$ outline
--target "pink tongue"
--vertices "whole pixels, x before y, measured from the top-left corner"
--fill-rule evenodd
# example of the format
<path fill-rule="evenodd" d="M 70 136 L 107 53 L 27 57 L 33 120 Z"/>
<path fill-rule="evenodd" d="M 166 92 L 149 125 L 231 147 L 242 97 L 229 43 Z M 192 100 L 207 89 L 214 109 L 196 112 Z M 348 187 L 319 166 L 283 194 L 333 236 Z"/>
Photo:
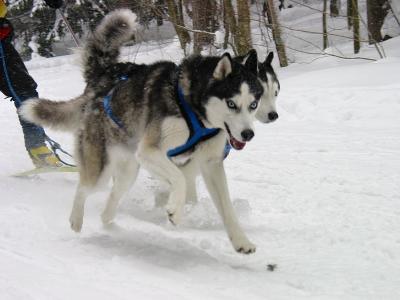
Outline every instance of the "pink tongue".
<path fill-rule="evenodd" d="M 246 143 L 241 142 L 232 137 L 230 139 L 230 143 L 232 147 L 236 150 L 242 150 L 246 144 Z"/>

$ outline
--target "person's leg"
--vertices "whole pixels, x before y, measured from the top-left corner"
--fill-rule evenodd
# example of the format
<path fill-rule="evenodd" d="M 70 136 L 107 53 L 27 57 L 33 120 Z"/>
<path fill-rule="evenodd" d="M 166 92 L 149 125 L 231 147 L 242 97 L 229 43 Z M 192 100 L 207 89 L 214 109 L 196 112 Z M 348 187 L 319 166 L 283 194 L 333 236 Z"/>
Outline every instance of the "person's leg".
<path fill-rule="evenodd" d="M 19 121 L 21 125 L 23 132 L 25 144 L 25 146 L 28 151 L 33 148 L 36 148 L 41 146 L 45 146 L 45 133 L 43 128 L 32 123 L 28 122 L 24 120 L 18 115 Z M 22 102 L 30 98 L 34 98 L 38 97 L 37 91 L 33 91 L 28 97 L 28 95 L 20 97 L 20 98 Z M 20 106 L 16 103 L 18 102 L 14 102 L 17 109 Z"/>
<path fill-rule="evenodd" d="M 36 90 L 37 84 L 29 74 L 20 56 L 11 43 L 5 41 L 1 42 L 3 56 L 0 63 L 0 74 L 2 75 L 0 81 L 0 89 L 3 94 L 12 98 L 17 109 L 18 109 L 22 102 L 30 98 L 35 98 L 39 96 Z M 23 131 L 25 146 L 35 165 L 39 166 L 46 165 L 55 166 L 59 165 L 59 161 L 50 150 L 46 147 L 45 140 L 45 133 L 43 128 L 34 124 L 24 121 L 18 116 Z"/>

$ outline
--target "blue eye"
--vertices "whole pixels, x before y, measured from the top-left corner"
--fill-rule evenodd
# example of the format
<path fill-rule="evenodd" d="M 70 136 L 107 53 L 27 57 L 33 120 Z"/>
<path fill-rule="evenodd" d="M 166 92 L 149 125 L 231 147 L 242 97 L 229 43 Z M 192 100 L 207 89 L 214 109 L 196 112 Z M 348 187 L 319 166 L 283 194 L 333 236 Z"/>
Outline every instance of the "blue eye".
<path fill-rule="evenodd" d="M 236 111 L 237 107 L 236 104 L 231 100 L 227 100 L 226 103 L 228 107 L 228 108 L 233 109 L 235 109 Z"/>
<path fill-rule="evenodd" d="M 255 110 L 258 106 L 258 102 L 257 101 L 253 101 L 250 105 L 250 109 L 253 110 Z"/>

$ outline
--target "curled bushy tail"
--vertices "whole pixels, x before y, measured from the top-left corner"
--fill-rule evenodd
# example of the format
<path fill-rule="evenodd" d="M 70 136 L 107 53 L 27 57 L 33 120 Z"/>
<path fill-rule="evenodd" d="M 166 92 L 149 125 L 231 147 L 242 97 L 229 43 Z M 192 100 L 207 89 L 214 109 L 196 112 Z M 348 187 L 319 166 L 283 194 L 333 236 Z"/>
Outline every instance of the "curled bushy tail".
<path fill-rule="evenodd" d="M 98 85 L 104 76 L 117 62 L 122 44 L 128 41 L 132 40 L 137 24 L 136 21 L 136 15 L 128 9 L 120 9 L 112 12 L 105 16 L 88 40 L 84 50 L 83 60 L 84 70 L 84 78 L 89 85 Z"/>
<path fill-rule="evenodd" d="M 35 98 L 24 101 L 18 111 L 19 115 L 25 120 L 38 125 L 64 131 L 75 131 L 80 127 L 83 111 L 86 104 L 93 98 L 93 94 L 89 92 L 71 100 L 65 101 L 55 101 L 39 98 Z"/>
<path fill-rule="evenodd" d="M 122 44 L 132 39 L 134 31 L 136 28 L 136 15 L 127 9 L 118 9 L 105 16 L 92 35 L 88 40 L 83 52 L 84 76 L 88 84 L 83 95 L 68 101 L 53 101 L 45 99 L 31 99 L 23 102 L 19 110 L 21 117 L 26 120 L 35 124 L 60 130 L 69 131 L 74 131 L 78 129 L 80 125 L 85 105 L 93 101 L 98 93 L 108 88 L 113 81 L 113 76 L 112 72 L 117 65 L 120 48 Z"/>

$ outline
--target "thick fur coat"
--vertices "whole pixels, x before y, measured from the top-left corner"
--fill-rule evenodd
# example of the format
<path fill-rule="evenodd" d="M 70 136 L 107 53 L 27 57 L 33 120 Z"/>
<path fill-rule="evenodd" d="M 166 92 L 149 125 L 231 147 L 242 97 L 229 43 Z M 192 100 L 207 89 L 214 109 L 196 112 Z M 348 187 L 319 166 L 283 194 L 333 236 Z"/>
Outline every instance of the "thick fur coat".
<path fill-rule="evenodd" d="M 88 85 L 84 95 L 67 102 L 55 102 L 48 100 L 30 100 L 19 109 L 22 117 L 37 124 L 74 132 L 76 140 L 75 156 L 78 163 L 80 177 L 70 218 L 71 229 L 79 232 L 82 228 L 85 202 L 88 196 L 112 177 L 114 182 L 101 218 L 105 224 L 114 220 L 119 200 L 134 182 L 140 166 L 145 168 L 154 175 L 169 183 L 170 191 L 166 209 L 169 220 L 176 225 L 181 220 L 186 197 L 191 188 L 186 179 L 194 177 L 190 173 L 200 171 L 212 198 L 222 218 L 233 247 L 240 253 L 253 253 L 256 246 L 248 240 L 237 219 L 230 198 L 223 164 L 225 143 L 228 139 L 234 148 L 241 148 L 255 136 L 253 124 L 260 101 L 265 93 L 262 82 L 258 79 L 257 69 L 246 63 L 242 64 L 232 60 L 230 56 L 214 57 L 193 56 L 185 60 L 178 66 L 171 62 L 159 62 L 149 65 L 134 65 L 130 78 L 114 86 L 109 109 L 123 124 L 121 129 L 110 116 L 104 104 L 104 93 L 111 89 L 116 78 L 106 74 L 111 67 L 118 66 L 117 60 L 122 43 L 130 39 L 134 31 L 134 14 L 127 10 L 119 10 L 110 14 L 102 21 L 85 47 L 84 56 L 84 75 Z M 173 159 L 167 158 L 166 151 L 185 143 L 190 132 L 177 99 L 178 88 L 182 90 L 185 99 L 204 126 L 219 129 L 218 135 L 196 145 L 192 150 Z M 69 117 L 57 115 L 60 107 L 69 113 Z"/>

